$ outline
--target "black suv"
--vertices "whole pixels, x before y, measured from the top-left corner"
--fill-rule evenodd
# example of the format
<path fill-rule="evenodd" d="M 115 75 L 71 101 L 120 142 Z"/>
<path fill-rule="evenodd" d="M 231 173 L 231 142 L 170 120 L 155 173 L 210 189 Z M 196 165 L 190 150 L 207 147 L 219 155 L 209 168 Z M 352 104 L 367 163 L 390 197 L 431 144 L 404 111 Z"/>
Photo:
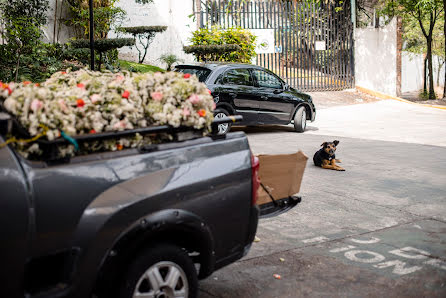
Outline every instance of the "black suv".
<path fill-rule="evenodd" d="M 200 81 L 205 83 L 211 91 L 217 106 L 215 117 L 222 118 L 228 115 L 242 115 L 244 120 L 241 125 L 287 124 L 294 123 L 296 132 L 305 132 L 306 120 L 315 121 L 316 110 L 310 95 L 302 93 L 291 87 L 275 74 L 268 70 L 259 66 L 244 64 L 204 63 L 200 64 L 180 65 L 176 66 L 175 71 L 197 75 Z M 229 132 L 230 124 L 220 124 L 218 133 L 223 134 Z"/>

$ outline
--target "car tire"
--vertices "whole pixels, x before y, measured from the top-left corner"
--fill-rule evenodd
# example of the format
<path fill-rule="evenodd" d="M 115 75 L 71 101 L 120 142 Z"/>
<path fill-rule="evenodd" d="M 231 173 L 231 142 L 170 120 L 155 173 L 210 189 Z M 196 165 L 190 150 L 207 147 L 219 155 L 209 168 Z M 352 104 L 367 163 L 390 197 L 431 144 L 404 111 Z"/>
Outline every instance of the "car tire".
<path fill-rule="evenodd" d="M 133 261 L 127 272 L 120 290 L 120 297 L 127 298 L 131 298 L 138 297 L 145 293 L 150 297 L 177 297 L 196 298 L 198 290 L 198 283 L 197 272 L 193 262 L 185 250 L 170 244 L 161 244 L 147 250 Z M 174 279 L 169 281 L 170 277 Z M 178 294 L 184 293 L 183 296 Z"/>
<path fill-rule="evenodd" d="M 300 107 L 299 107 L 295 114 L 294 119 L 294 125 L 295 131 L 301 133 L 305 131 L 306 127 L 306 108 L 302 106 Z"/>
<path fill-rule="evenodd" d="M 229 123 L 225 124 L 219 124 L 218 127 L 218 135 L 222 135 L 226 134 L 230 131 L 231 127 L 231 124 Z M 224 109 L 219 108 L 215 111 L 214 115 L 214 119 L 217 119 L 229 116 L 230 115 L 229 112 Z"/>

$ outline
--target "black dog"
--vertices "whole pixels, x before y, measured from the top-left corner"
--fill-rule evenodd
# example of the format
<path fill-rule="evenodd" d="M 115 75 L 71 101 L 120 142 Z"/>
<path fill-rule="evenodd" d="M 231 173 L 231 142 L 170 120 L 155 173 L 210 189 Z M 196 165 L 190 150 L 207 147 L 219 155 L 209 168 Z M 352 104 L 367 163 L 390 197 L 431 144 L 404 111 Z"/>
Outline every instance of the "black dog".
<path fill-rule="evenodd" d="M 338 139 L 333 141 L 334 142 L 324 142 L 321 146 L 323 147 L 315 153 L 313 159 L 315 165 L 326 169 L 330 169 L 340 171 L 345 171 L 345 169 L 337 165 L 336 162 L 341 162 L 340 160 L 336 159 L 335 160 L 335 155 L 336 147 L 339 143 Z"/>

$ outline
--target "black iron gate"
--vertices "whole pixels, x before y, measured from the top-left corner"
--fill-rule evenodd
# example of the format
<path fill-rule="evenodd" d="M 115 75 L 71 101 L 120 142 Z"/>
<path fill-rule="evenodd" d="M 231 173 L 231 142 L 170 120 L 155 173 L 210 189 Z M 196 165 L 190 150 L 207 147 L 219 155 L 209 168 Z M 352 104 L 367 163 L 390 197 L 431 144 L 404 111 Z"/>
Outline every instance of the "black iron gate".
<path fill-rule="evenodd" d="M 274 44 L 266 53 L 258 54 L 255 60 L 256 64 L 267 68 L 279 75 L 292 86 L 301 90 L 311 91 L 339 90 L 354 87 L 353 32 L 353 27 L 350 14 L 350 1 L 282 0 L 201 0 L 201 10 L 198 16 L 202 28 L 216 25 L 223 28 L 240 27 L 247 29 L 268 29 Z M 263 30 L 255 32 L 268 32 Z"/>

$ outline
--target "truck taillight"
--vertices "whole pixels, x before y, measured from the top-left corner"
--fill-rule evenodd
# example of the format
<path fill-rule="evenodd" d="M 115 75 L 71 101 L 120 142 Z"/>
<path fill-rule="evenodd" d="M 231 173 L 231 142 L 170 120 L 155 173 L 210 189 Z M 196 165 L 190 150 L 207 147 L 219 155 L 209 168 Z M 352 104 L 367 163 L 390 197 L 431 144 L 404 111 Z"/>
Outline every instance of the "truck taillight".
<path fill-rule="evenodd" d="M 257 193 L 260 186 L 259 169 L 259 159 L 251 153 L 251 158 L 252 178 L 252 205 L 256 204 L 258 198 L 258 194 Z"/>

